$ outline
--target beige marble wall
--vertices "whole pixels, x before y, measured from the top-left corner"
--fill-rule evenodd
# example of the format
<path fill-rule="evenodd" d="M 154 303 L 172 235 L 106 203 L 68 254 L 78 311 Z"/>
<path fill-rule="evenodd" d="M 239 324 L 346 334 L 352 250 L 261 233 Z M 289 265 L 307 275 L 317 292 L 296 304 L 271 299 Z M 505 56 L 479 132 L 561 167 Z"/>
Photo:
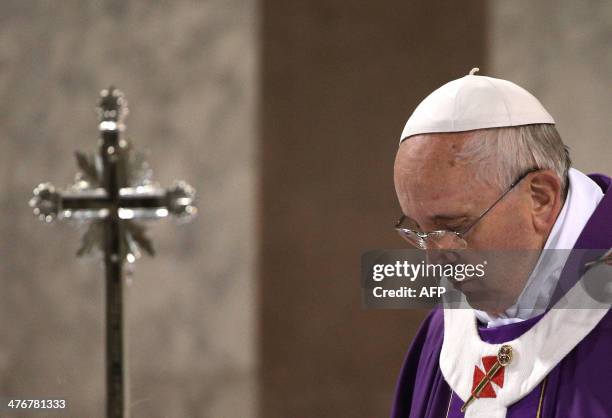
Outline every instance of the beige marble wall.
<path fill-rule="evenodd" d="M 128 133 L 138 148 L 150 150 L 150 161 L 161 184 L 183 177 L 198 189 L 200 217 L 185 227 L 166 220 L 150 227 L 159 256 L 138 261 L 129 296 L 129 336 L 133 417 L 252 417 L 256 408 L 254 380 L 255 362 L 254 239 L 255 177 L 256 19 L 255 0 L 157 1 L 4 1 L 0 10 L 0 258 L 0 397 L 67 398 L 70 407 L 58 417 L 101 417 L 103 413 L 103 271 L 96 261 L 74 259 L 82 230 L 63 225 L 45 226 L 34 219 L 27 205 L 33 186 L 44 180 L 62 186 L 71 183 L 74 172 L 73 150 L 93 151 L 97 140 L 94 106 L 99 89 L 113 82 L 124 90 L 131 105 Z"/>
<path fill-rule="evenodd" d="M 612 47 L 612 2 L 604 0 L 576 1 L 572 0 L 542 0 L 538 1 L 520 0 L 494 0 L 489 2 L 489 68 L 492 74 L 515 81 L 529 90 L 539 98 L 556 119 L 561 135 L 570 147 L 575 166 L 584 171 L 612 174 Z"/>

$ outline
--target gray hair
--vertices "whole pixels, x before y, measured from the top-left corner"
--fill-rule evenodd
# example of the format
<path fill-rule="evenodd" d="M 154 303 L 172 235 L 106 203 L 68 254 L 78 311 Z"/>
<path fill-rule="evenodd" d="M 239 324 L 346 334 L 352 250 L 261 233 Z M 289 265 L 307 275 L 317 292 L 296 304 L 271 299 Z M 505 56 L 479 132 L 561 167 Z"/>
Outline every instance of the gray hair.
<path fill-rule="evenodd" d="M 457 157 L 478 164 L 477 176 L 481 180 L 495 185 L 502 189 L 508 187 L 519 176 L 531 168 L 549 169 L 555 172 L 560 179 L 563 198 L 565 198 L 568 185 L 568 171 L 571 165 L 568 147 L 564 144 L 555 126 L 548 124 L 535 124 L 511 127 L 494 128 L 474 131 L 472 136 L 464 144 Z"/>

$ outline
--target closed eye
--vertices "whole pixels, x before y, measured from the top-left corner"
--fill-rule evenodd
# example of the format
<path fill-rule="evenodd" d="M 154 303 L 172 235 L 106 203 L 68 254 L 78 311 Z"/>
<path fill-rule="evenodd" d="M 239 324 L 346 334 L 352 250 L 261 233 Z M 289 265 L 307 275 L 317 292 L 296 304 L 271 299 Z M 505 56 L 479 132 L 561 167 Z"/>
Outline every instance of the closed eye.
<path fill-rule="evenodd" d="M 432 218 L 433 222 L 435 226 L 434 230 L 445 230 L 459 233 L 465 229 L 470 223 L 470 218 L 466 215 L 460 214 L 462 215 L 438 215 Z M 416 232 L 424 232 L 418 223 L 413 219 L 407 216 L 402 216 L 402 222 L 397 226 L 412 230 Z"/>
<path fill-rule="evenodd" d="M 450 231 L 455 232 L 460 232 L 466 228 L 469 223 L 469 218 L 465 217 L 462 217 L 455 219 L 436 222 L 436 225 L 441 229 Z"/>

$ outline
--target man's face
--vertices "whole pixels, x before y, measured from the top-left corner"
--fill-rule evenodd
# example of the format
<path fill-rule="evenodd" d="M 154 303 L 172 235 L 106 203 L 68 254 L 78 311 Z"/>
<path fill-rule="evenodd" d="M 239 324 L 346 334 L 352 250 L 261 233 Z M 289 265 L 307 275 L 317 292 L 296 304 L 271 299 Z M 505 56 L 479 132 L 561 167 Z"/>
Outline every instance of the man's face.
<path fill-rule="evenodd" d="M 457 156 L 466 140 L 475 133 L 446 133 L 416 136 L 404 141 L 400 147 L 396 157 L 394 172 L 395 189 L 403 212 L 407 217 L 407 227 L 422 232 L 441 230 L 461 231 L 477 219 L 504 191 L 477 178 L 474 164 Z M 513 250 L 540 250 L 543 245 L 543 238 L 534 231 L 531 210 L 532 206 L 528 182 L 524 181 L 503 198 L 465 237 L 469 250 L 499 250 L 500 254 L 517 253 Z M 521 292 L 537 258 L 536 251 L 530 251 L 536 258 L 531 260 L 523 259 L 521 263 L 510 263 L 502 269 L 488 269 L 485 278 L 456 283 L 474 308 L 495 312 L 502 312 L 512 305 Z"/>

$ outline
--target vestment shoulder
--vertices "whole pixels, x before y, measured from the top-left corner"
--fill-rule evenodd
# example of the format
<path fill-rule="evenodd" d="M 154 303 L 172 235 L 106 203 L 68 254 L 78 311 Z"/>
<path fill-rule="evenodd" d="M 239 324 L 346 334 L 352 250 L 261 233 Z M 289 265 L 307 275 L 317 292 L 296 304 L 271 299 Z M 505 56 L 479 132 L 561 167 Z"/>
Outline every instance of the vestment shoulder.
<path fill-rule="evenodd" d="M 396 392 L 393 404 L 392 418 L 406 417 L 418 411 L 424 410 L 427 404 L 427 394 L 431 389 L 434 381 L 440 376 L 439 369 L 439 359 L 444 333 L 444 318 L 442 309 L 434 309 L 427 315 L 415 337 L 404 360 L 396 386 Z"/>

